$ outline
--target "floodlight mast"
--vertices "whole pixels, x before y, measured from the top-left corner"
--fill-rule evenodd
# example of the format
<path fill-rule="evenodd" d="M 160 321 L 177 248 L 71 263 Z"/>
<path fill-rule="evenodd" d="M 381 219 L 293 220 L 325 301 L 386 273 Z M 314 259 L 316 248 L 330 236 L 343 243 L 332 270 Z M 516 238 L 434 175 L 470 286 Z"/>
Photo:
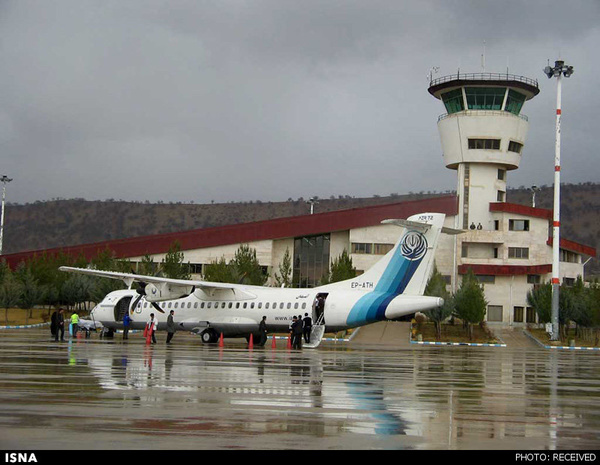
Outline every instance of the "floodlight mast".
<path fill-rule="evenodd" d="M 553 221 L 553 253 L 552 276 L 552 310 L 551 314 L 552 332 L 550 336 L 551 341 L 557 341 L 560 339 L 559 334 L 559 303 L 560 281 L 559 273 L 560 253 L 560 173 L 561 169 L 560 158 L 561 130 L 561 122 L 562 110 L 561 106 L 562 90 L 562 76 L 569 77 L 574 73 L 573 66 L 566 66 L 563 61 L 556 61 L 554 67 L 546 66 L 544 71 L 548 78 L 557 77 L 557 83 L 556 126 L 555 145 L 554 194 Z"/>
<path fill-rule="evenodd" d="M 3 184 L 2 201 L 1 209 L 0 228 L 0 256 L 2 255 L 3 245 L 3 239 L 4 219 L 5 202 L 6 186 L 7 183 L 13 181 L 4 174 L 0 179 L 0 180 Z"/>

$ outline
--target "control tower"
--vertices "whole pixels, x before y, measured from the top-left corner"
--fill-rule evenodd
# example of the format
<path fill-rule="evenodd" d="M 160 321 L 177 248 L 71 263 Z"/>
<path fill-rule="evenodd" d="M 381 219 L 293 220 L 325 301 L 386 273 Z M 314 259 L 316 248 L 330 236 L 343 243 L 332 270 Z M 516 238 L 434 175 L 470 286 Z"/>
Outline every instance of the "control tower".
<path fill-rule="evenodd" d="M 464 229 L 494 229 L 489 207 L 490 202 L 506 202 L 507 172 L 518 168 L 524 148 L 529 125 L 527 117 L 521 113 L 524 102 L 539 94 L 538 82 L 522 76 L 490 73 L 464 74 L 460 73 L 430 80 L 429 93 L 443 102 L 447 112 L 438 118 L 438 126 L 446 168 L 457 170 L 458 180 L 457 188 L 458 208 L 457 227 Z"/>

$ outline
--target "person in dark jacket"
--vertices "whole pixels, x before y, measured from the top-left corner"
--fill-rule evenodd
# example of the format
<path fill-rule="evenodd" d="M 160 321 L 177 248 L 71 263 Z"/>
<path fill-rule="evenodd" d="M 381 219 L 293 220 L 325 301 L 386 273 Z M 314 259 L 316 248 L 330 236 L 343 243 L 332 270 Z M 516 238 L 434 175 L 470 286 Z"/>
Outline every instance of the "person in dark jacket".
<path fill-rule="evenodd" d="M 166 343 L 170 343 L 170 342 L 173 337 L 176 330 L 175 324 L 173 318 L 174 312 L 172 309 L 167 319 L 167 327 L 166 325 L 167 332 L 167 338 Z"/>
<path fill-rule="evenodd" d="M 65 331 L 64 322 L 64 309 L 60 308 L 56 317 L 56 326 L 55 341 L 58 341 L 59 335 L 60 333 L 60 340 L 64 342 L 64 329 Z"/>
<path fill-rule="evenodd" d="M 310 341 L 310 337 L 312 325 L 312 318 L 307 314 L 309 313 L 305 313 L 305 316 L 303 320 L 303 334 L 305 343 L 309 343 Z"/>
<path fill-rule="evenodd" d="M 302 320 L 300 320 L 294 315 L 292 326 L 292 349 L 302 349 Z"/>
<path fill-rule="evenodd" d="M 267 332 L 266 318 L 268 317 L 264 316 L 259 324 L 259 328 L 260 340 L 258 343 L 260 346 L 264 346 L 267 340 L 267 336 L 268 330 Z"/>

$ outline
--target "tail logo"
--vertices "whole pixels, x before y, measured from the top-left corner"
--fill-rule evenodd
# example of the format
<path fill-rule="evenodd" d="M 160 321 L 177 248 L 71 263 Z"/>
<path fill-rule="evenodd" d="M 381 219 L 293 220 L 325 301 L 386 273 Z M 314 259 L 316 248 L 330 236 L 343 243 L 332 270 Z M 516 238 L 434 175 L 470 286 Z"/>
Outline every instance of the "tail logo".
<path fill-rule="evenodd" d="M 426 254 L 428 246 L 427 241 L 424 235 L 415 231 L 408 231 L 402 239 L 400 246 L 402 255 L 404 258 L 410 261 L 415 261 L 421 259 Z"/>

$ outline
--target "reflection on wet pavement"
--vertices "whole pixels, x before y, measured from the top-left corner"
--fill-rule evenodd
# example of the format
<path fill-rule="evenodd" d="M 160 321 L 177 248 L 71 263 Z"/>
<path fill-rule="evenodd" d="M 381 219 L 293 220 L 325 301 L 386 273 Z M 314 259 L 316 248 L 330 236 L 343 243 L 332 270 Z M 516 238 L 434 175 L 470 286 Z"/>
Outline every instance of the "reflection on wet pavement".
<path fill-rule="evenodd" d="M 540 348 L 530 349 L 450 347 L 414 347 L 390 350 L 352 349 L 343 345 L 322 346 L 317 350 L 291 351 L 282 341 L 275 350 L 270 347 L 249 349 L 242 343 L 227 343 L 225 347 L 203 345 L 197 337 L 179 332 L 171 345 L 146 345 L 142 337 L 100 339 L 96 336 L 62 343 L 51 341 L 45 329 L 5 330 L 0 333 L 0 408 L 0 446 L 4 449 L 104 449 L 147 448 L 166 449 L 370 449 L 597 449 L 600 444 L 600 385 L 599 354 L 549 351 Z"/>

